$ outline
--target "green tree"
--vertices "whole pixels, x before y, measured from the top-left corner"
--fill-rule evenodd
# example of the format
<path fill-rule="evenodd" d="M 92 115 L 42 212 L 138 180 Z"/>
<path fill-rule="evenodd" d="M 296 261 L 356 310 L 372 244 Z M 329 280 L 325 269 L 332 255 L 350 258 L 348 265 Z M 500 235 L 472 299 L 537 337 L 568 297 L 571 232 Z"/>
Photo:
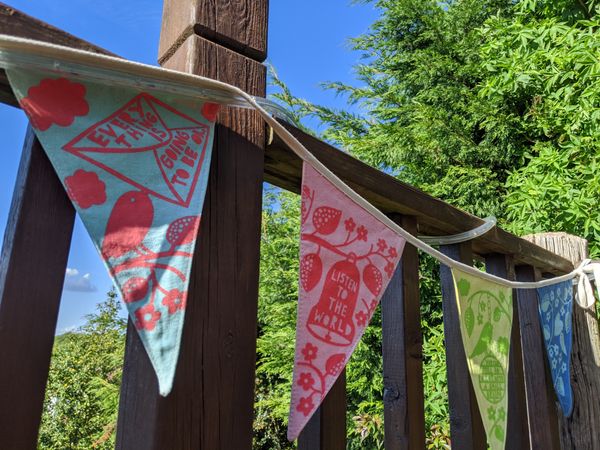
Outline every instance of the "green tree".
<path fill-rule="evenodd" d="M 56 337 L 51 362 L 38 445 L 40 449 L 72 450 L 81 449 L 110 449 L 114 448 L 118 403 L 124 351 L 126 321 L 119 316 L 120 304 L 115 291 L 111 290 L 107 295 L 107 299 L 98 305 L 96 313 L 87 316 L 85 324 L 75 332 L 66 333 Z"/>
<path fill-rule="evenodd" d="M 597 175 L 600 113 L 597 77 L 600 73 L 598 4 L 596 0 L 371 0 L 381 15 L 366 34 L 351 40 L 353 50 L 361 53 L 363 62 L 356 66 L 357 81 L 354 86 L 330 81 L 323 86 L 347 97 L 349 107 L 337 111 L 296 98 L 274 73 L 272 82 L 281 89 L 273 96 L 289 107 L 298 120 L 311 116 L 321 122 L 322 137 L 368 163 L 478 216 L 496 215 L 502 225 L 515 232 L 565 231 L 588 238 L 593 256 L 600 253 L 600 215 L 592 213 L 600 195 L 600 179 Z M 447 445 L 448 417 L 438 263 L 424 256 L 421 267 L 421 290 L 424 343 L 426 414 L 429 448 L 442 448 Z M 375 317 L 348 369 L 350 415 L 351 447 L 376 448 L 381 440 L 379 317 Z M 271 373 L 279 373 L 275 364 Z"/>

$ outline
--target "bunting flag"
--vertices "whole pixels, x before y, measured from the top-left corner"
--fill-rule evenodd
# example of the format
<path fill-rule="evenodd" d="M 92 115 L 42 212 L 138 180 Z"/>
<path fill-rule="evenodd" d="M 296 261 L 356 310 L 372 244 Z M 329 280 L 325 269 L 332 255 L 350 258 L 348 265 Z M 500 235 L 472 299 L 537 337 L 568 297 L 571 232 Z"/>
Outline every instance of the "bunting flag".
<path fill-rule="evenodd" d="M 513 310 L 512 303 L 512 289 L 463 272 L 453 268 L 452 270 L 460 319 L 461 334 L 473 386 L 490 448 L 494 450 L 504 449 L 506 436 L 507 412 L 507 385 L 508 361 Z"/>
<path fill-rule="evenodd" d="M 302 217 L 300 251 L 300 275 L 295 358 L 288 431 L 288 440 L 294 440 L 311 417 L 342 371 L 361 337 L 395 270 L 403 250 L 405 240 L 392 231 L 355 203 L 308 164 L 304 162 L 302 192 Z"/>
<path fill-rule="evenodd" d="M 191 264 L 206 188 L 211 156 L 214 122 L 218 106 L 158 92 L 148 93 L 117 86 L 18 69 L 6 71 L 10 82 L 19 101 L 104 262 L 125 303 L 157 375 L 161 395 L 167 395 L 171 390 L 180 346 Z"/>
<path fill-rule="evenodd" d="M 570 378 L 570 360 L 572 345 L 572 321 L 573 299 L 573 286 L 571 280 L 537 289 L 539 299 L 538 306 L 540 321 L 543 332 L 546 350 L 555 391 L 564 415 L 570 416 L 573 406 L 573 399 Z"/>

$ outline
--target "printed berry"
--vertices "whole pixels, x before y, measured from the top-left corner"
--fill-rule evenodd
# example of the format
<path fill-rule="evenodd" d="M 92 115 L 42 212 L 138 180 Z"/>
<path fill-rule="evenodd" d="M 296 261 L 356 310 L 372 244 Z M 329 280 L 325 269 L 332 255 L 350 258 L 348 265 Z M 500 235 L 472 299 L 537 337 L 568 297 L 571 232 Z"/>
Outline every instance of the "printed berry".
<path fill-rule="evenodd" d="M 173 247 L 190 243 L 195 239 L 195 232 L 199 221 L 199 217 L 193 216 L 186 216 L 175 220 L 168 227 L 166 235 L 167 240 Z"/>
<path fill-rule="evenodd" d="M 378 268 L 372 264 L 368 264 L 363 271 L 363 276 L 364 282 L 366 286 L 372 294 L 376 296 L 380 293 L 382 286 L 382 275 Z"/>
<path fill-rule="evenodd" d="M 146 295 L 148 291 L 148 279 L 141 277 L 132 277 L 127 280 L 123 285 L 121 290 L 125 303 L 130 303 L 139 301 L 143 299 Z"/>
<path fill-rule="evenodd" d="M 326 365 L 326 374 L 333 376 L 337 376 L 341 371 L 344 367 L 345 359 L 345 354 L 335 354 L 328 358 Z"/>
<path fill-rule="evenodd" d="M 302 258 L 300 266 L 300 278 L 303 289 L 308 292 L 312 290 L 319 282 L 321 278 L 323 265 L 320 257 L 315 253 L 311 253 Z"/>
<path fill-rule="evenodd" d="M 334 232 L 337 228 L 339 224 L 341 218 L 342 212 L 337 209 L 325 206 L 323 206 L 316 209 L 313 214 L 313 223 L 315 228 L 319 233 L 324 235 L 328 235 Z"/>

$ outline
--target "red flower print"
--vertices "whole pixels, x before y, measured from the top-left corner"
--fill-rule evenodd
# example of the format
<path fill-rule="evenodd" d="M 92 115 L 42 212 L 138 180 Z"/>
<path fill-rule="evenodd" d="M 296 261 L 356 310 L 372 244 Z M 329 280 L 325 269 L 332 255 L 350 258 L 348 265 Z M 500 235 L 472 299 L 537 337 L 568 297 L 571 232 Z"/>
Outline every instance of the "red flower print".
<path fill-rule="evenodd" d="M 64 127 L 70 126 L 73 122 L 76 116 L 85 116 L 89 111 L 89 106 L 85 99 L 86 88 L 83 84 L 72 82 L 65 78 L 52 79 L 48 78 L 42 80 L 39 85 L 33 86 L 28 90 L 28 95 L 21 100 L 21 106 L 28 116 L 33 126 L 39 130 L 44 131 L 54 124 Z"/>
<path fill-rule="evenodd" d="M 377 246 L 379 250 L 379 251 L 383 252 L 387 248 L 387 244 L 385 240 L 383 239 L 378 239 Z"/>
<path fill-rule="evenodd" d="M 137 329 L 142 329 L 150 331 L 154 330 L 156 323 L 161 317 L 161 313 L 158 311 L 156 311 L 153 304 L 149 302 L 149 304 L 139 308 L 134 312 L 136 319 L 135 324 Z"/>
<path fill-rule="evenodd" d="M 179 310 L 185 309 L 186 299 L 186 292 L 182 292 L 177 289 L 172 289 L 166 294 L 162 301 L 163 305 L 167 306 L 169 314 L 173 314 Z"/>
<path fill-rule="evenodd" d="M 202 115 L 208 120 L 212 122 L 214 122 L 215 121 L 220 108 L 220 105 L 215 103 L 208 102 L 203 104 L 202 109 Z"/>
<path fill-rule="evenodd" d="M 348 219 L 344 221 L 344 223 L 346 231 L 351 232 L 355 230 L 356 225 L 353 219 L 352 218 L 348 218 Z"/>
<path fill-rule="evenodd" d="M 345 354 L 336 354 L 329 357 L 326 363 L 326 373 L 331 376 L 335 377 L 341 372 L 344 367 L 345 359 Z"/>
<path fill-rule="evenodd" d="M 316 358 L 318 349 L 317 347 L 309 343 L 307 343 L 301 351 L 306 361 L 310 362 Z"/>
<path fill-rule="evenodd" d="M 393 274 L 395 268 L 394 264 L 390 262 L 391 263 L 387 263 L 384 269 L 389 279 L 390 278 L 391 278 Z"/>
<path fill-rule="evenodd" d="M 72 201 L 82 208 L 86 209 L 94 205 L 101 205 L 107 200 L 106 191 L 106 186 L 104 182 L 100 180 L 98 176 L 95 172 L 78 169 L 74 174 L 65 178 L 65 183 L 68 194 Z"/>
<path fill-rule="evenodd" d="M 301 412 L 304 416 L 308 416 L 311 412 L 315 406 L 313 402 L 311 397 L 301 397 L 299 403 L 296 408 L 299 412 Z"/>
<path fill-rule="evenodd" d="M 362 225 L 358 227 L 356 231 L 357 233 L 357 238 L 358 240 L 367 241 L 368 232 L 367 228 Z"/>
<path fill-rule="evenodd" d="M 367 315 L 363 311 L 359 311 L 355 316 L 357 323 L 358 326 L 362 327 L 366 326 L 367 319 Z"/>
<path fill-rule="evenodd" d="M 301 386 L 303 390 L 308 390 L 314 385 L 315 381 L 315 380 L 310 373 L 305 372 L 300 374 L 300 378 L 297 382 L 298 385 Z"/>
<path fill-rule="evenodd" d="M 393 258 L 396 258 L 398 255 L 397 251 L 395 247 L 390 247 L 388 251 L 389 256 Z"/>

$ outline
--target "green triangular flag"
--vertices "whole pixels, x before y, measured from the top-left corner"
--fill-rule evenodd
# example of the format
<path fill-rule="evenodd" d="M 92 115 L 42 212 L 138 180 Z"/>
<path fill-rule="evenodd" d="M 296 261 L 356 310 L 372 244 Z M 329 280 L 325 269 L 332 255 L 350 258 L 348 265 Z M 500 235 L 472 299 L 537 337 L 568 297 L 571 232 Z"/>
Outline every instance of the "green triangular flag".
<path fill-rule="evenodd" d="M 462 339 L 469 369 L 480 412 L 491 450 L 501 450 L 505 448 L 507 417 L 507 385 L 508 361 L 512 320 L 512 289 L 452 268 L 460 321 Z"/>

